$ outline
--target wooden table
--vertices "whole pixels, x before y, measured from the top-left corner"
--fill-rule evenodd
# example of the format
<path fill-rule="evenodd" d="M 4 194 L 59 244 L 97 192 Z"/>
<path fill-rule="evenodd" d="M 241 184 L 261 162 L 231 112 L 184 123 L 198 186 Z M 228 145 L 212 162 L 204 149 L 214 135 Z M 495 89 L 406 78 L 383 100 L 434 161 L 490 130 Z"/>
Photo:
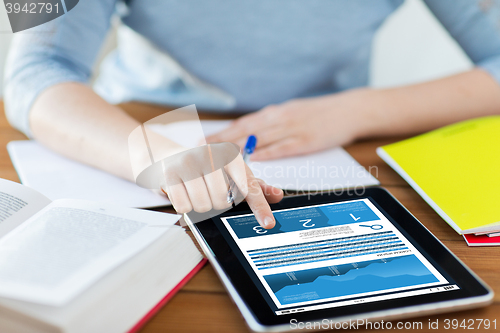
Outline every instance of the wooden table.
<path fill-rule="evenodd" d="M 414 329 L 419 332 L 437 332 L 444 331 L 444 321 L 457 319 L 459 323 L 463 321 L 482 319 L 497 320 L 497 329 L 500 329 L 500 247 L 468 247 L 463 239 L 434 212 L 405 181 L 401 178 L 376 155 L 375 148 L 401 139 L 402 138 L 389 138 L 359 142 L 346 148 L 351 155 L 380 180 L 382 186 L 387 189 L 401 202 L 435 235 L 490 286 L 497 294 L 492 305 L 481 309 L 408 319 L 402 322 L 408 326 L 421 321 L 421 329 Z M 212 332 L 223 333 L 250 332 L 240 314 L 209 263 L 143 328 L 142 333 L 178 332 Z M 9 141 L 27 139 L 24 135 L 9 126 L 4 115 L 3 106 L 0 101 L 0 177 L 14 181 L 19 181 L 6 150 L 6 145 Z M 141 121 L 147 120 L 166 111 L 166 109 L 155 106 L 133 103 L 122 105 L 123 109 Z M 432 323 L 439 319 L 439 330 L 432 330 L 428 328 L 429 319 Z M 477 320 L 474 325 L 475 331 L 484 332 L 494 331 L 493 327 L 488 330 L 477 330 Z M 447 331 L 470 331 L 470 329 L 459 328 Z M 213 119 L 221 116 L 204 116 Z M 381 330 L 359 330 L 369 332 Z M 398 322 L 393 322 L 395 328 Z"/>

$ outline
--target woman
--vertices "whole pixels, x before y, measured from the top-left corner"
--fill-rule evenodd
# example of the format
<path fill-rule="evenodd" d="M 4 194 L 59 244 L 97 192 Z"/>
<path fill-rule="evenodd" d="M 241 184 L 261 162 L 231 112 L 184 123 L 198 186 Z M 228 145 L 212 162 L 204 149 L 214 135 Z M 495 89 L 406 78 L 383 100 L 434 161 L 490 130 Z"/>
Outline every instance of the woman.
<path fill-rule="evenodd" d="M 130 99 L 175 105 L 197 104 L 197 108 L 246 113 L 257 110 L 236 120 L 228 129 L 209 138 L 210 142 L 229 141 L 242 145 L 248 134 L 256 134 L 259 144 L 253 158 L 260 160 L 307 153 L 345 144 L 360 138 L 417 133 L 468 118 L 498 113 L 500 108 L 500 38 L 492 22 L 475 0 L 425 0 L 427 5 L 477 66 L 472 70 L 446 78 L 420 84 L 390 89 L 367 89 L 371 44 L 376 30 L 404 0 L 282 1 L 228 1 L 132 0 L 117 5 L 114 0 L 88 0 L 81 2 L 69 13 L 39 28 L 51 32 L 16 36 L 9 58 L 5 97 L 7 114 L 11 123 L 23 132 L 62 154 L 131 180 L 126 137 L 139 124 L 110 103 Z M 140 34 L 161 56 L 156 58 L 143 51 L 141 45 L 124 38 L 119 40 L 118 50 L 107 59 L 96 89 L 105 100 L 85 85 L 91 75 L 93 64 L 115 11 L 119 12 L 122 22 L 130 29 L 124 34 Z M 212 188 L 216 182 L 206 179 L 194 185 L 186 183 L 169 195 L 178 212 L 203 211 L 223 203 L 227 187 Z M 268 229 L 275 224 L 266 200 L 273 202 L 281 199 L 282 194 L 255 179 L 244 164 L 240 164 L 239 173 L 248 175 L 248 201 L 260 223 Z M 174 151 L 179 148 L 169 142 L 164 143 Z"/>

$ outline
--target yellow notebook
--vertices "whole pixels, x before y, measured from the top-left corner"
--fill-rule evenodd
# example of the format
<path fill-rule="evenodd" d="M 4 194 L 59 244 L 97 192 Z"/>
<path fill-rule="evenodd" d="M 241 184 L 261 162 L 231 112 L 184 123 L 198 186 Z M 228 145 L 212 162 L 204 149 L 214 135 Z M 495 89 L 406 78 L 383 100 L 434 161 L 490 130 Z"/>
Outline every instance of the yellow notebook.
<path fill-rule="evenodd" d="M 399 142 L 377 148 L 378 155 L 406 180 L 441 217 L 460 234 L 489 232 L 500 230 L 500 116 L 490 116 L 461 122 L 451 125 Z"/>

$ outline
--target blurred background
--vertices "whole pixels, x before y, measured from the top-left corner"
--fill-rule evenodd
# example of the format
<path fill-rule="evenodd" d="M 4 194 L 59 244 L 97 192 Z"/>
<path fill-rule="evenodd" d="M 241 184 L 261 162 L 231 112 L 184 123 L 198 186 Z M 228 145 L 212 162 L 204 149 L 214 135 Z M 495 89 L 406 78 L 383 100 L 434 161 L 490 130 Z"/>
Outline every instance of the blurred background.
<path fill-rule="evenodd" d="M 472 63 L 457 44 L 448 34 L 421 0 L 408 0 L 388 19 L 378 32 L 373 48 L 370 85 L 374 87 L 387 87 L 418 82 L 456 73 L 472 67 Z M 1 27 L 8 23 L 4 7 L 0 6 L 0 77 L 0 99 L 3 92 L 3 76 L 5 60 L 12 37 L 12 34 Z M 120 25 L 115 19 L 114 27 L 109 33 L 95 67 L 97 71 L 102 58 L 113 49 L 116 44 L 116 30 Z"/>

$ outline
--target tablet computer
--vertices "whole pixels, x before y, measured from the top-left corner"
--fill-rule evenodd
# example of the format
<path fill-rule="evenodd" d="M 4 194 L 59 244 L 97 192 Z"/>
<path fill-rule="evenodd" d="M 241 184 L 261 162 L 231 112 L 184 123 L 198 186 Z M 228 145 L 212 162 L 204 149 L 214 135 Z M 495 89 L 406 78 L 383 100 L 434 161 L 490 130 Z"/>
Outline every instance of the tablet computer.
<path fill-rule="evenodd" d="M 334 192 L 305 196 L 287 197 L 277 204 L 271 205 L 277 226 L 269 230 L 260 227 L 246 202 L 213 218 L 192 224 L 199 218 L 195 213 L 188 214 L 185 219 L 251 329 L 255 331 L 287 331 L 299 328 L 331 329 L 341 327 L 346 328 L 380 319 L 389 320 L 483 306 L 492 301 L 494 293 L 386 190 L 377 187 L 364 189 L 362 194 L 344 190 L 340 195 Z"/>

